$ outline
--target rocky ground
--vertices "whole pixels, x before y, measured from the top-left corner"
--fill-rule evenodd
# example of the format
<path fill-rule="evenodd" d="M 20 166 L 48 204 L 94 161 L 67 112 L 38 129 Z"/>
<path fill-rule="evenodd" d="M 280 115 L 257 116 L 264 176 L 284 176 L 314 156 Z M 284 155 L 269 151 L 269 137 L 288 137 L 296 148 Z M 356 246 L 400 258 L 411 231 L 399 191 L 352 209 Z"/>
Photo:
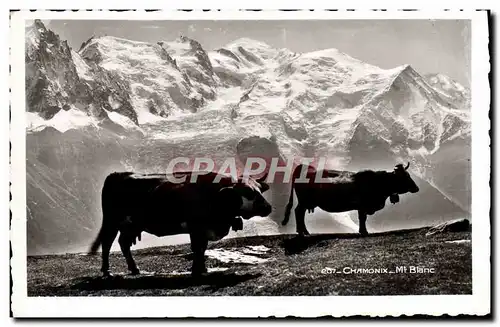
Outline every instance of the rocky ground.
<path fill-rule="evenodd" d="M 100 277 L 100 257 L 83 254 L 28 256 L 28 296 L 164 296 L 168 295 L 205 296 L 225 296 L 270 295 L 279 296 L 302 295 L 371 295 L 472 294 L 472 268 L 471 233 L 460 226 L 456 228 L 444 227 L 394 231 L 374 234 L 364 238 L 354 234 L 317 234 L 303 239 L 293 235 L 260 236 L 224 240 L 210 244 L 206 254 L 209 273 L 195 280 L 190 276 L 191 252 L 188 244 L 136 250 L 133 254 L 143 274 L 136 276 L 128 276 L 124 259 L 120 252 L 111 253 L 111 266 L 115 276 L 106 280 Z"/>

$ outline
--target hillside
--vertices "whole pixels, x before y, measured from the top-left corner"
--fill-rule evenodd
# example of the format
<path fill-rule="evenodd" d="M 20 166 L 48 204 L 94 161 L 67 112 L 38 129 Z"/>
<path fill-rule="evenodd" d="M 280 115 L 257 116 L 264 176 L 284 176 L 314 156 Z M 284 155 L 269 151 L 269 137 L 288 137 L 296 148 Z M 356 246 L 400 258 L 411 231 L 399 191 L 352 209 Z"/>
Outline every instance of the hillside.
<path fill-rule="evenodd" d="M 295 53 L 287 49 L 278 49 L 257 40 L 242 38 L 216 49 L 204 49 L 202 43 L 182 36 L 174 40 L 161 40 L 153 44 L 109 36 L 89 38 L 77 51 L 37 20 L 26 29 L 27 143 L 27 188 L 28 250 L 30 254 L 56 253 L 85 250 L 95 235 L 101 222 L 100 193 L 105 176 L 114 171 L 163 172 L 169 161 L 177 157 L 211 157 L 218 165 L 228 157 L 235 157 L 241 167 L 248 156 L 289 160 L 307 157 L 326 157 L 330 168 L 356 170 L 365 168 L 391 170 L 396 163 L 411 161 L 410 169 L 421 190 L 417 195 L 403 195 L 399 204 L 387 207 L 368 220 L 368 227 L 375 231 L 426 226 L 453 218 L 470 216 L 470 91 L 443 75 L 422 76 L 408 64 L 386 70 L 360 61 L 336 49 L 326 49 L 304 53 Z M 289 185 L 275 181 L 267 195 L 275 208 L 270 217 L 247 221 L 240 236 L 264 235 L 294 232 L 294 224 L 284 227 L 279 224 L 289 195 Z M 318 210 L 308 221 L 312 232 L 336 233 L 356 231 L 356 213 L 328 214 Z"/>
<path fill-rule="evenodd" d="M 185 245 L 151 248 L 132 252 L 143 274 L 138 276 L 128 276 L 124 257 L 119 252 L 111 253 L 111 266 L 115 276 L 109 279 L 100 278 L 100 256 L 73 254 L 28 257 L 28 296 L 186 296 L 201 295 L 208 296 L 246 296 L 250 295 L 273 296 L 369 295 L 472 294 L 472 268 L 470 231 L 446 231 L 427 236 L 428 228 L 412 230 L 404 230 L 373 234 L 365 238 L 352 234 L 330 234 L 312 235 L 303 241 L 291 235 L 262 236 L 228 239 L 210 244 L 206 254 L 209 273 L 199 279 L 193 279 L 188 272 L 191 266 L 189 246 Z"/>

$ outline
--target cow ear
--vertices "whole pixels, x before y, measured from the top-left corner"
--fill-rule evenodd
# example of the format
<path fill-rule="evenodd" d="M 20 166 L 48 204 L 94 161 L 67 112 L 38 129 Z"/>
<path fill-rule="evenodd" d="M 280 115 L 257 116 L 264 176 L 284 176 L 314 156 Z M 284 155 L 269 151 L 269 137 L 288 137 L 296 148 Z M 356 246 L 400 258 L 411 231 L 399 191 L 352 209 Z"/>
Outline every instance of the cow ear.
<path fill-rule="evenodd" d="M 262 193 L 267 192 L 265 191 L 269 190 L 270 186 L 266 183 L 264 182 L 260 182 L 260 189 Z"/>
<path fill-rule="evenodd" d="M 223 212 L 227 213 L 234 216 L 238 215 L 239 210 L 243 203 L 241 197 L 236 190 L 232 187 L 225 187 L 220 190 L 218 195 L 220 208 L 221 208 Z"/>
<path fill-rule="evenodd" d="M 269 173 L 265 173 L 262 177 L 256 180 L 258 183 L 264 183 L 267 178 L 268 174 Z"/>

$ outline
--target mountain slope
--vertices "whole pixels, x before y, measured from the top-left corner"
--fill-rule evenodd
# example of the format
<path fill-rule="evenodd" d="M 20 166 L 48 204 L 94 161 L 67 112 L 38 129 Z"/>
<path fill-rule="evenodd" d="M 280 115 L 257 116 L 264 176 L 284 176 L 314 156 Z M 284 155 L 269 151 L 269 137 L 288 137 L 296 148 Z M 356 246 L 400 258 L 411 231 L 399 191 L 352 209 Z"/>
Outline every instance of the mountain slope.
<path fill-rule="evenodd" d="M 125 115 L 140 124 L 156 120 L 158 116 L 165 117 L 175 112 L 181 112 L 186 110 L 195 111 L 203 102 L 201 95 L 195 90 L 186 74 L 182 72 L 169 54 L 159 45 L 148 44 L 143 42 L 137 42 L 109 36 L 91 39 L 79 52 L 84 60 L 98 71 L 97 75 L 103 80 L 107 78 L 122 82 L 125 90 L 130 93 L 130 101 L 136 116 Z M 109 99 L 110 104 L 115 103 L 120 100 L 114 99 Z M 116 110 L 118 105 L 112 105 L 112 109 Z"/>
<path fill-rule="evenodd" d="M 182 36 L 172 42 L 157 42 L 161 47 L 174 58 L 176 64 L 182 72 L 186 73 L 190 80 L 190 83 L 197 92 L 201 94 L 204 99 L 213 100 L 216 98 L 217 92 L 217 87 L 220 83 L 213 70 L 213 68 L 207 53 L 197 41 Z"/>
<path fill-rule="evenodd" d="M 461 109 L 466 110 L 470 108 L 470 101 L 471 97 L 470 90 L 463 86 L 459 83 L 448 76 L 442 74 L 437 73 L 431 74 L 424 75 L 430 85 L 445 96 L 446 100 L 454 104 L 457 108 Z"/>

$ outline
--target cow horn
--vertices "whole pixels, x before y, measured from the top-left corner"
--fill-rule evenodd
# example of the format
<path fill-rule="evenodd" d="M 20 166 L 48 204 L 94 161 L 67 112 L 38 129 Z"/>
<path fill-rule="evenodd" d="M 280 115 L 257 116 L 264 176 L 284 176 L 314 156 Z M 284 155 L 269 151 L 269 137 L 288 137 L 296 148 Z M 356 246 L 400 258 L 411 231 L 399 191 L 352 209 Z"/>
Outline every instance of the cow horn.
<path fill-rule="evenodd" d="M 409 168 L 410 164 L 410 162 L 408 162 L 408 163 L 404 169 L 407 170 Z"/>

